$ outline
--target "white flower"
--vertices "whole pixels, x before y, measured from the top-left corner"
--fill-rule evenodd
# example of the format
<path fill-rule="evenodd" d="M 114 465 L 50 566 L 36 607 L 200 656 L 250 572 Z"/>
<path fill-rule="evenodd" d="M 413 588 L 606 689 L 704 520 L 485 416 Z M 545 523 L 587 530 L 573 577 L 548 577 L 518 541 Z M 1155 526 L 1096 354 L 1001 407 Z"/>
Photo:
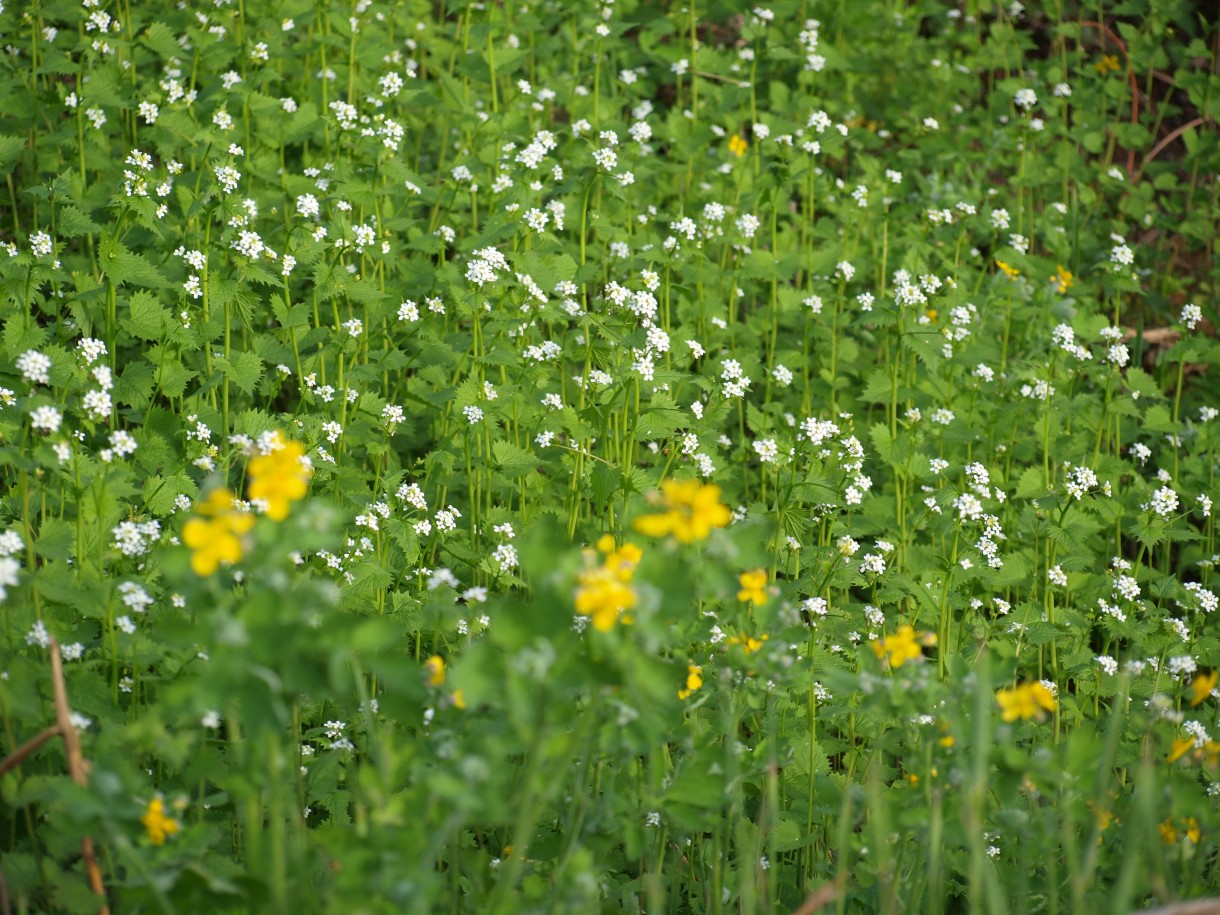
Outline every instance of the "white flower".
<path fill-rule="evenodd" d="M 492 554 L 492 558 L 501 572 L 507 572 L 518 565 L 518 556 L 515 547 L 510 544 L 500 544 Z"/>
<path fill-rule="evenodd" d="M 1014 104 L 1019 108 L 1026 110 L 1032 109 L 1037 102 L 1037 96 L 1033 89 L 1023 88 L 1017 90 L 1014 96 Z"/>
<path fill-rule="evenodd" d="M 775 461 L 778 455 L 778 447 L 774 439 L 764 439 L 753 442 L 753 448 L 763 463 L 771 463 Z"/>
<path fill-rule="evenodd" d="M 16 360 L 16 366 L 26 381 L 30 383 L 48 384 L 51 365 L 51 360 L 43 354 L 34 350 L 27 350 Z"/>
<path fill-rule="evenodd" d="M 50 434 L 57 432 L 62 422 L 62 414 L 54 408 L 49 406 L 42 406 L 32 410 L 30 419 L 32 429 Z"/>
<path fill-rule="evenodd" d="M 1177 494 L 1172 488 L 1166 486 L 1154 491 L 1150 505 L 1151 509 L 1158 515 L 1162 517 L 1167 517 L 1178 508 L 1179 498 Z"/>

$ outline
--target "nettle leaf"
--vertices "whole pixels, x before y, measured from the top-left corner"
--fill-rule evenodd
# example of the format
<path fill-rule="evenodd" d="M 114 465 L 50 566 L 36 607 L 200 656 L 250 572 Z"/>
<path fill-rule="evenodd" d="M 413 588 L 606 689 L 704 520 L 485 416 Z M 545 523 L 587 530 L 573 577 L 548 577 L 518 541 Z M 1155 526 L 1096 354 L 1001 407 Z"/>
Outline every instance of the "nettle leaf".
<path fill-rule="evenodd" d="M 102 226 L 96 223 L 84 213 L 74 206 L 66 205 L 59 208 L 57 215 L 57 233 L 64 238 L 73 238 L 88 234 L 96 233 L 102 231 Z"/>
<path fill-rule="evenodd" d="M 160 517 L 169 516 L 175 509 L 175 500 L 178 495 L 183 494 L 194 497 L 197 492 L 197 486 L 184 474 L 177 474 L 167 477 L 154 475 L 145 482 L 142 493 L 142 499 L 149 512 Z"/>
<path fill-rule="evenodd" d="M 121 322 L 124 329 L 136 338 L 149 341 L 158 341 L 163 337 L 165 324 L 170 316 L 169 310 L 165 307 L 151 294 L 143 291 L 139 291 L 130 296 L 127 317 Z"/>
<path fill-rule="evenodd" d="M 658 407 L 654 406 L 649 408 L 638 417 L 635 428 L 635 439 L 640 442 L 644 442 L 668 438 L 678 429 L 683 427 L 686 423 L 686 418 L 683 412 L 676 407 L 664 406 Z"/>
<path fill-rule="evenodd" d="M 1032 499 L 1044 496 L 1047 492 L 1044 481 L 1044 474 L 1042 468 L 1032 466 L 1025 469 L 1020 478 L 1013 496 L 1017 499 Z"/>
<path fill-rule="evenodd" d="M 176 59 L 181 56 L 182 50 L 173 31 L 164 23 L 157 21 L 150 24 L 140 38 L 140 42 L 155 52 L 164 60 Z"/>
<path fill-rule="evenodd" d="M 1149 432 L 1170 433 L 1178 431 L 1181 427 L 1179 423 L 1174 421 L 1168 408 L 1163 404 L 1152 404 L 1145 413 L 1143 424 L 1144 429 Z"/>
<path fill-rule="evenodd" d="M 540 461 L 538 456 L 508 441 L 493 441 L 492 450 L 496 463 L 502 471 L 511 477 L 523 476 L 534 471 L 537 467 Z"/>
<path fill-rule="evenodd" d="M 244 351 L 227 364 L 222 364 L 222 372 L 241 390 L 248 394 L 252 394 L 263 373 L 263 362 L 254 351 Z"/>
<path fill-rule="evenodd" d="M 171 285 L 143 255 L 131 252 L 122 243 L 112 239 L 104 238 L 99 247 L 99 265 L 103 273 L 117 286 L 128 284 L 140 285 L 152 288 L 164 288 Z"/>
<path fill-rule="evenodd" d="M 0 135 L 0 173 L 7 174 L 22 154 L 25 148 L 26 138 L 16 136 Z"/>

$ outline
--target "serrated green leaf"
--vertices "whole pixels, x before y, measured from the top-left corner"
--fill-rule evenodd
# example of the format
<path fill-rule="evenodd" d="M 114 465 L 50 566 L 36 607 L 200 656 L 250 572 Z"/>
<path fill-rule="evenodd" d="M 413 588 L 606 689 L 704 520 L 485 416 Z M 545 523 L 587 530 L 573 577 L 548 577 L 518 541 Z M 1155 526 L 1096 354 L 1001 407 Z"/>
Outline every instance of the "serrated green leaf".
<path fill-rule="evenodd" d="M 130 297 L 126 316 L 121 322 L 124 329 L 138 339 L 149 341 L 159 341 L 164 335 L 165 323 L 169 317 L 169 311 L 152 295 L 144 291 L 137 291 Z"/>
<path fill-rule="evenodd" d="M 538 456 L 507 441 L 493 441 L 492 450 L 496 463 L 503 472 L 512 477 L 522 476 L 534 471 L 539 463 Z"/>
<path fill-rule="evenodd" d="M 254 351 L 243 351 L 225 367 L 225 374 L 239 389 L 248 394 L 252 394 L 263 373 L 263 366 L 262 361 Z"/>

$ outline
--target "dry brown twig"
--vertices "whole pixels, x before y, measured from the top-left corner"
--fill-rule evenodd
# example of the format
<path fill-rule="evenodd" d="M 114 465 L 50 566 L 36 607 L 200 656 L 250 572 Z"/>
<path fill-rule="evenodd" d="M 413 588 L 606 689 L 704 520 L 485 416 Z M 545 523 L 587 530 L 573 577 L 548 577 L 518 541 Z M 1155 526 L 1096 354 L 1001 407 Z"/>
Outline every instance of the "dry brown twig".
<path fill-rule="evenodd" d="M 793 911 L 793 915 L 813 915 L 825 905 L 833 901 L 840 895 L 845 876 L 841 874 L 833 880 L 824 884 L 808 896 L 799 908 Z"/>
<path fill-rule="evenodd" d="M 63 740 L 69 775 L 77 785 L 84 786 L 88 784 L 89 765 L 83 754 L 79 733 L 72 720 L 58 642 L 52 637 L 50 644 L 52 681 L 56 723 L 19 747 L 0 762 L 0 775 L 18 766 L 43 744 L 57 736 Z M 90 888 L 102 899 L 98 915 L 110 915 L 100 868 L 97 861 L 91 836 L 84 836 L 81 845 L 81 854 Z M 6 883 L 0 875 L 0 911 L 7 915 L 10 910 Z"/>

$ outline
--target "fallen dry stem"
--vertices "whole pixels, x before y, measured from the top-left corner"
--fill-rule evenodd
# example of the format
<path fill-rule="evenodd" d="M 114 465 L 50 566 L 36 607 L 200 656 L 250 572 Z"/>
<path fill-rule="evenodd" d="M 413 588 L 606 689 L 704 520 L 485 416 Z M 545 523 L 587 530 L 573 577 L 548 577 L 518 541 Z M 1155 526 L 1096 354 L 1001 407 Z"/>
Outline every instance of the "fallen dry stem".
<path fill-rule="evenodd" d="M 56 723 L 19 747 L 0 762 L 0 775 L 18 766 L 42 745 L 57 736 L 63 739 L 69 776 L 78 785 L 87 787 L 89 766 L 83 755 L 78 731 L 72 721 L 63 672 L 62 662 L 58 642 L 52 638 L 50 642 L 51 667 Z M 110 909 L 105 900 L 105 891 L 91 836 L 84 836 L 81 843 L 81 853 L 90 887 L 103 900 L 98 915 L 110 915 Z M 7 915 L 10 911 L 7 886 L 0 874 L 0 911 Z"/>

